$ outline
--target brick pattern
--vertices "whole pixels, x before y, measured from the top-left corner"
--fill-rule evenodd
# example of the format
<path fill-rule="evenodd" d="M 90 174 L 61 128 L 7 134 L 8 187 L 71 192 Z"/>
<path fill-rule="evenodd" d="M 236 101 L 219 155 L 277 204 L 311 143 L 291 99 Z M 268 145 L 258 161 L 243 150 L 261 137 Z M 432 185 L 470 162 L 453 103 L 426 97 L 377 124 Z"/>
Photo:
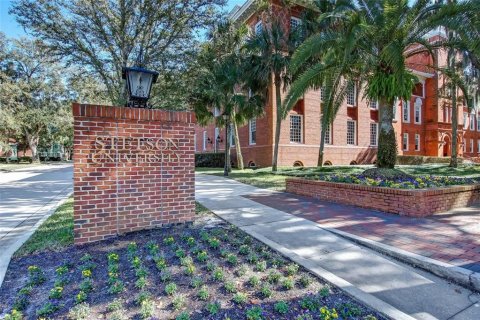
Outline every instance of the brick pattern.
<path fill-rule="evenodd" d="M 101 240 L 115 235 L 138 230 L 192 221 L 195 213 L 194 190 L 194 147 L 193 143 L 195 116 L 189 112 L 174 112 L 158 110 L 136 109 L 120 107 L 73 104 L 74 126 L 74 224 L 75 244 L 81 244 Z M 97 148 L 96 141 L 98 136 L 121 137 L 111 142 L 116 147 L 110 150 L 113 160 L 93 163 L 92 156 Z M 145 154 L 154 154 L 160 158 L 137 161 L 122 161 L 121 154 L 124 142 L 123 137 L 132 138 L 131 145 L 135 152 Z M 162 139 L 175 141 L 175 150 L 153 150 L 144 142 Z"/>
<path fill-rule="evenodd" d="M 457 208 L 474 205 L 473 204 L 480 203 L 480 185 L 466 186 L 456 186 L 425 190 L 407 190 L 388 188 L 375 187 L 360 185 L 309 180 L 294 178 L 286 180 L 286 188 L 287 192 L 323 200 L 383 211 L 406 216 L 423 217 Z"/>

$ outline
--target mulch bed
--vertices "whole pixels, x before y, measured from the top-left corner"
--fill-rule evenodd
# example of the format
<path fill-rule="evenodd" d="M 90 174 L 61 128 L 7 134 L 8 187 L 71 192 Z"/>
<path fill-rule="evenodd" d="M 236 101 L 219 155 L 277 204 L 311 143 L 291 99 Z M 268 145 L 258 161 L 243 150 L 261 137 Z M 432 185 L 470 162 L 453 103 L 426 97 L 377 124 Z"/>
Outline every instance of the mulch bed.
<path fill-rule="evenodd" d="M 295 264 L 249 236 L 239 229 L 215 219 L 209 219 L 193 225 L 137 232 L 100 242 L 79 247 L 71 246 L 60 252 L 46 252 L 15 259 L 11 263 L 0 291 L 0 318 L 11 312 L 14 305 L 26 319 L 143 319 L 334 319 L 335 311 L 340 319 L 385 319 L 374 311 L 363 306 L 336 288 L 329 286 L 320 279 Z M 283 301 L 289 305 L 281 315 L 278 301 Z M 200 291 L 209 297 L 199 298 Z M 173 291 L 166 292 L 166 286 Z M 293 284 L 293 289 L 285 288 Z M 242 297 L 247 300 L 241 304 Z"/>

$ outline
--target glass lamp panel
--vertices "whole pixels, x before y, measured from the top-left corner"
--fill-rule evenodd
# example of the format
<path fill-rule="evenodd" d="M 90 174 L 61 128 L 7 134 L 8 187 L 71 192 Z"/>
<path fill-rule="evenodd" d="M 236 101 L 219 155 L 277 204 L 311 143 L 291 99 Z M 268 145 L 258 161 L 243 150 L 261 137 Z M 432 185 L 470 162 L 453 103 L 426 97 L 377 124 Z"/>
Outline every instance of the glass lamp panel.
<path fill-rule="evenodd" d="M 132 97 L 142 99 L 147 99 L 149 95 L 153 76 L 152 74 L 135 71 L 129 71 L 128 76 L 130 85 L 131 95 Z"/>

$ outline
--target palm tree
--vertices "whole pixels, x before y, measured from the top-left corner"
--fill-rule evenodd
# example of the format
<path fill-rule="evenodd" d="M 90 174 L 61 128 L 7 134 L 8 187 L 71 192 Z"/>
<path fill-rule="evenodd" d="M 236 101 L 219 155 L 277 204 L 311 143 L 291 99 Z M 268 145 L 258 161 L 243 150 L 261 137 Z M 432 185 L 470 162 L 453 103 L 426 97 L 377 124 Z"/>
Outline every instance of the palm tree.
<path fill-rule="evenodd" d="M 394 100 L 399 99 L 409 100 L 417 79 L 413 74 L 408 59 L 413 56 L 424 52 L 432 54 L 435 48 L 441 47 L 442 43 L 431 43 L 425 38 L 429 32 L 440 26 L 447 27 L 452 30 L 465 29 L 475 17 L 470 2 L 466 1 L 458 5 L 433 4 L 429 1 L 419 0 L 410 5 L 408 0 L 364 0 L 355 2 L 343 0 L 339 0 L 333 10 L 322 15 L 322 19 L 330 19 L 330 27 L 321 34 L 314 35 L 300 47 L 296 60 L 303 61 L 314 55 L 324 56 L 336 40 L 341 43 L 345 50 L 343 55 L 338 55 L 338 63 L 346 66 L 345 77 L 355 74 L 363 76 L 358 82 L 365 83 L 365 95 L 368 99 L 379 103 L 379 140 L 377 162 L 378 168 L 394 168 L 396 161 L 397 150 L 395 134 L 392 122 Z M 319 73 L 325 71 L 320 68 Z"/>

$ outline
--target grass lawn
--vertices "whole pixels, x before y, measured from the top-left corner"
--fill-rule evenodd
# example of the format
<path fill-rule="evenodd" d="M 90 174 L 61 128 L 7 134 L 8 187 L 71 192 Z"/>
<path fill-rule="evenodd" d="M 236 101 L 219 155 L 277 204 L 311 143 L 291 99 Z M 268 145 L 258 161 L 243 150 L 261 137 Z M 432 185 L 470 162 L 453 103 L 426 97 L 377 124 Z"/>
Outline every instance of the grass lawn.
<path fill-rule="evenodd" d="M 14 171 L 20 169 L 28 168 L 32 167 L 36 167 L 42 164 L 38 163 L 19 163 L 21 164 L 13 163 L 0 163 L 0 171 Z"/>
<path fill-rule="evenodd" d="M 343 293 L 235 227 L 216 218 L 203 206 L 197 204 L 196 213 L 202 216 L 193 225 L 141 231 L 82 246 L 68 246 L 72 243 L 71 228 L 73 202 L 70 198 L 37 232 L 21 250 L 22 255 L 12 260 L 0 291 L 0 318 L 15 319 L 170 319 L 246 319 L 250 320 L 271 319 L 359 319 L 365 320 L 384 319 L 381 315 L 367 308 Z M 56 251 L 46 250 L 52 245 Z"/>
<path fill-rule="evenodd" d="M 315 167 L 295 168 L 280 168 L 277 174 L 273 174 L 270 168 L 265 168 L 254 170 L 250 169 L 240 170 L 234 170 L 230 173 L 229 177 L 240 182 L 252 185 L 257 187 L 282 191 L 285 191 L 285 180 L 289 177 L 307 177 L 322 174 L 353 174 L 360 173 L 369 168 L 373 168 L 373 166 L 366 165 L 364 166 L 327 166 L 320 168 Z M 427 164 L 423 165 L 410 165 L 396 166 L 396 168 L 412 175 L 430 175 L 464 177 L 480 177 L 480 165 L 461 165 L 457 168 L 451 168 L 447 165 L 441 164 Z M 219 176 L 223 176 L 223 168 L 196 168 L 196 172 L 215 175 Z"/>

